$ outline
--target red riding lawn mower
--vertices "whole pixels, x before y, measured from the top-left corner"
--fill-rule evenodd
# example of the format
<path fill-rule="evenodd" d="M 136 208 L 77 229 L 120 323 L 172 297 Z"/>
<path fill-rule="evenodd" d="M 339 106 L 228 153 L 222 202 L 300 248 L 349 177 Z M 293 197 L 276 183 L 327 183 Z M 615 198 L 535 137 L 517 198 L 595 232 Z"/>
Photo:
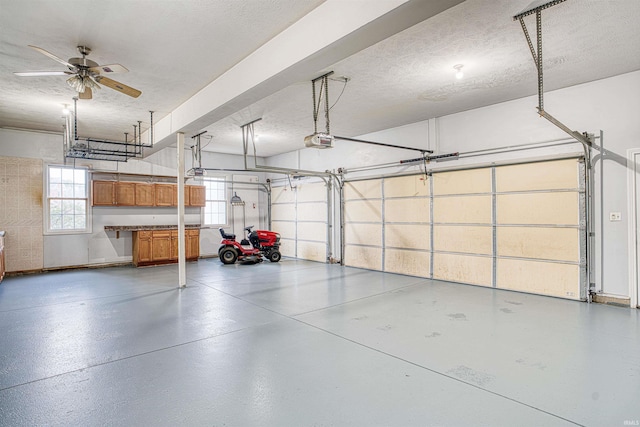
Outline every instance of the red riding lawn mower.
<path fill-rule="evenodd" d="M 281 258 L 281 254 L 279 250 L 280 244 L 280 234 L 272 231 L 260 230 L 250 231 L 254 226 L 244 227 L 247 234 L 247 239 L 243 239 L 240 243 L 237 242 L 235 234 L 227 234 L 223 228 L 219 228 L 222 238 L 221 245 L 218 251 L 219 257 L 223 264 L 233 264 L 237 261 L 244 261 L 257 263 L 263 261 L 263 256 L 272 262 L 278 262 Z"/>

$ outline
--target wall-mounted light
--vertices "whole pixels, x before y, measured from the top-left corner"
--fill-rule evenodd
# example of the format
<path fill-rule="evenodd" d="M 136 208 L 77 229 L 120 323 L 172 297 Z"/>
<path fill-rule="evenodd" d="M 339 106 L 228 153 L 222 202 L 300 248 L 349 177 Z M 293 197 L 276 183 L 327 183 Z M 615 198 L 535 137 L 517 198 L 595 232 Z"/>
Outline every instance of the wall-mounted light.
<path fill-rule="evenodd" d="M 69 107 L 68 104 L 63 104 L 62 114 L 65 116 L 69 115 L 70 113 Z"/>
<path fill-rule="evenodd" d="M 457 79 L 461 79 L 464 77 L 464 73 L 462 70 L 462 69 L 464 65 L 462 64 L 458 64 L 453 67 L 456 71 L 455 76 Z"/>
<path fill-rule="evenodd" d="M 244 206 L 244 202 L 234 191 L 234 196 L 232 197 L 230 201 L 232 206 Z"/>

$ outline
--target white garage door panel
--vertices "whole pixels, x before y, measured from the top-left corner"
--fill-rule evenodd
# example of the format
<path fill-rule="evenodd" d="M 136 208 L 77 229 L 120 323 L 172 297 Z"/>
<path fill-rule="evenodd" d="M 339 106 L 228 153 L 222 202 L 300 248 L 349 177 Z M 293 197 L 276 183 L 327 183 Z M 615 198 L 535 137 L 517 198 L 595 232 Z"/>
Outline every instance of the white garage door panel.
<path fill-rule="evenodd" d="M 327 196 L 327 191 L 325 185 L 322 183 L 315 183 L 313 184 L 307 184 L 299 185 L 297 189 L 297 199 L 298 203 L 303 202 L 320 202 L 325 203 Z"/>
<path fill-rule="evenodd" d="M 345 200 L 370 199 L 380 199 L 382 196 L 381 187 L 381 180 L 368 180 L 364 181 L 347 182 L 344 186 L 344 196 Z"/>
<path fill-rule="evenodd" d="M 279 203 L 295 203 L 295 192 L 288 187 L 272 187 L 271 200 L 272 204 Z"/>
<path fill-rule="evenodd" d="M 296 218 L 295 205 L 291 204 L 277 204 L 272 206 L 271 210 L 272 220 L 284 220 L 295 221 Z"/>
<path fill-rule="evenodd" d="M 493 231 L 491 226 L 456 226 L 434 225 L 434 248 L 439 251 L 468 253 L 473 254 L 482 254 L 491 255 L 493 248 Z"/>
<path fill-rule="evenodd" d="M 578 159 L 569 159 L 557 161 L 526 164 L 496 167 L 496 188 L 498 192 L 526 191 L 537 190 L 566 189 L 575 189 L 579 188 Z"/>
<path fill-rule="evenodd" d="M 392 178 L 385 178 L 384 183 L 384 194 L 386 198 L 399 197 L 413 197 L 428 196 L 430 193 L 430 186 L 423 174 L 418 176 L 408 176 Z"/>
<path fill-rule="evenodd" d="M 492 220 L 492 196 L 489 195 L 485 196 L 465 196 L 437 197 L 433 199 L 434 207 L 434 223 L 456 223 L 479 224 L 491 224 Z"/>
<path fill-rule="evenodd" d="M 367 200 L 365 201 L 349 201 L 345 203 L 345 220 L 348 222 L 381 222 L 382 218 L 381 212 L 382 212 L 382 200 Z"/>
<path fill-rule="evenodd" d="M 547 225 L 579 225 L 578 192 L 556 192 L 554 193 L 537 193 L 519 194 L 497 195 L 496 215 L 498 224 L 524 224 Z"/>
<path fill-rule="evenodd" d="M 296 241 L 292 239 L 287 239 L 281 238 L 281 242 L 280 251 L 283 256 L 291 257 L 295 257 L 296 255 L 295 251 L 296 247 Z"/>
<path fill-rule="evenodd" d="M 308 242 L 298 241 L 298 252 L 297 257 L 302 259 L 322 262 L 326 262 L 326 246 L 324 243 Z"/>
<path fill-rule="evenodd" d="M 426 198 L 405 198 L 401 199 L 385 199 L 385 222 L 401 222 L 428 223 L 430 220 L 430 200 Z"/>
<path fill-rule="evenodd" d="M 345 264 L 349 266 L 374 270 L 382 271 L 382 248 L 377 248 L 360 246 L 346 245 L 345 250 Z"/>
<path fill-rule="evenodd" d="M 326 242 L 326 238 L 327 228 L 325 223 L 316 223 L 310 222 L 300 223 L 300 221 L 297 225 L 297 236 L 298 240 L 308 240 L 320 242 Z"/>
<path fill-rule="evenodd" d="M 418 276 L 454 282 L 474 284 L 573 299 L 585 297 L 586 284 L 579 282 L 586 277 L 585 266 L 579 264 L 585 258 L 584 231 L 579 225 L 585 221 L 581 198 L 585 169 L 579 159 L 563 160 L 433 173 L 426 187 L 420 175 L 361 181 L 345 185 L 345 264 L 352 266 Z"/>
<path fill-rule="evenodd" d="M 448 281 L 473 284 L 485 286 L 492 286 L 492 278 L 493 260 L 489 257 L 481 257 L 466 255 L 444 254 L 434 253 L 434 265 L 433 278 Z"/>
<path fill-rule="evenodd" d="M 390 272 L 422 277 L 430 277 L 430 253 L 426 252 L 386 249 L 385 254 L 385 271 Z"/>
<path fill-rule="evenodd" d="M 273 230 L 281 234 L 282 241 L 281 251 L 284 256 L 294 257 L 317 261 L 326 262 L 327 254 L 327 204 L 326 200 L 327 194 L 324 183 L 302 182 L 296 182 L 296 186 L 292 189 L 288 186 L 272 188 L 271 222 Z"/>
<path fill-rule="evenodd" d="M 579 245 L 579 236 L 580 230 L 576 228 L 550 228 L 528 227 L 498 227 L 497 232 L 497 246 L 498 256 L 530 258 L 576 262 L 580 262 Z"/>
<path fill-rule="evenodd" d="M 434 195 L 466 194 L 477 193 L 492 193 L 491 172 L 490 168 L 483 169 L 476 169 L 438 173 L 433 175 Z"/>
<path fill-rule="evenodd" d="M 297 217 L 298 221 L 317 221 L 326 222 L 327 216 L 327 207 L 326 203 L 298 203 L 297 208 Z"/>
<path fill-rule="evenodd" d="M 376 246 L 382 246 L 382 228 L 381 224 L 349 224 L 349 226 L 345 228 L 345 244 L 354 244 Z"/>
<path fill-rule="evenodd" d="M 510 259 L 498 259 L 497 264 L 497 287 L 501 288 L 574 299 L 580 299 L 580 271 L 578 265 L 574 265 Z"/>
<path fill-rule="evenodd" d="M 279 221 L 273 220 L 272 223 L 271 230 L 281 234 L 281 238 L 295 239 L 296 233 L 296 222 L 289 222 Z"/>
<path fill-rule="evenodd" d="M 385 224 L 385 246 L 388 248 L 400 248 L 415 249 L 430 250 L 430 228 L 429 224 L 421 225 L 393 224 Z"/>

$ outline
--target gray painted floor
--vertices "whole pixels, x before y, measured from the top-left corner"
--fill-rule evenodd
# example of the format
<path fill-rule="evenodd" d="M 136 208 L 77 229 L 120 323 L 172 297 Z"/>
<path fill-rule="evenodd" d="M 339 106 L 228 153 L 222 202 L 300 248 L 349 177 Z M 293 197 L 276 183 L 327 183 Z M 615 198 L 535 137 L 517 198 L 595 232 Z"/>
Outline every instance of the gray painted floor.
<path fill-rule="evenodd" d="M 223 266 L 216 258 L 187 265 L 188 288 L 176 290 L 177 266 L 96 269 L 7 278 L 0 286 L 0 426 L 64 425 L 309 426 L 539 426 L 572 425 L 607 426 L 638 425 L 640 418 L 640 311 L 502 291 L 289 259 L 273 264 Z"/>

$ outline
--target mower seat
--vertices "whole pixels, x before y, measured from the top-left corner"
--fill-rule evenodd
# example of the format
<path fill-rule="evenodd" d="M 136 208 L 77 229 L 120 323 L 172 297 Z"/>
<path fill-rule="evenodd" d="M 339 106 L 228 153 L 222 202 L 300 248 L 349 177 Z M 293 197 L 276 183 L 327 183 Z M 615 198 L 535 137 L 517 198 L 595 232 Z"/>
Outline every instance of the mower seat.
<path fill-rule="evenodd" d="M 231 240 L 235 240 L 236 239 L 236 235 L 234 234 L 227 234 L 221 226 L 219 229 L 221 235 L 223 239 Z"/>

